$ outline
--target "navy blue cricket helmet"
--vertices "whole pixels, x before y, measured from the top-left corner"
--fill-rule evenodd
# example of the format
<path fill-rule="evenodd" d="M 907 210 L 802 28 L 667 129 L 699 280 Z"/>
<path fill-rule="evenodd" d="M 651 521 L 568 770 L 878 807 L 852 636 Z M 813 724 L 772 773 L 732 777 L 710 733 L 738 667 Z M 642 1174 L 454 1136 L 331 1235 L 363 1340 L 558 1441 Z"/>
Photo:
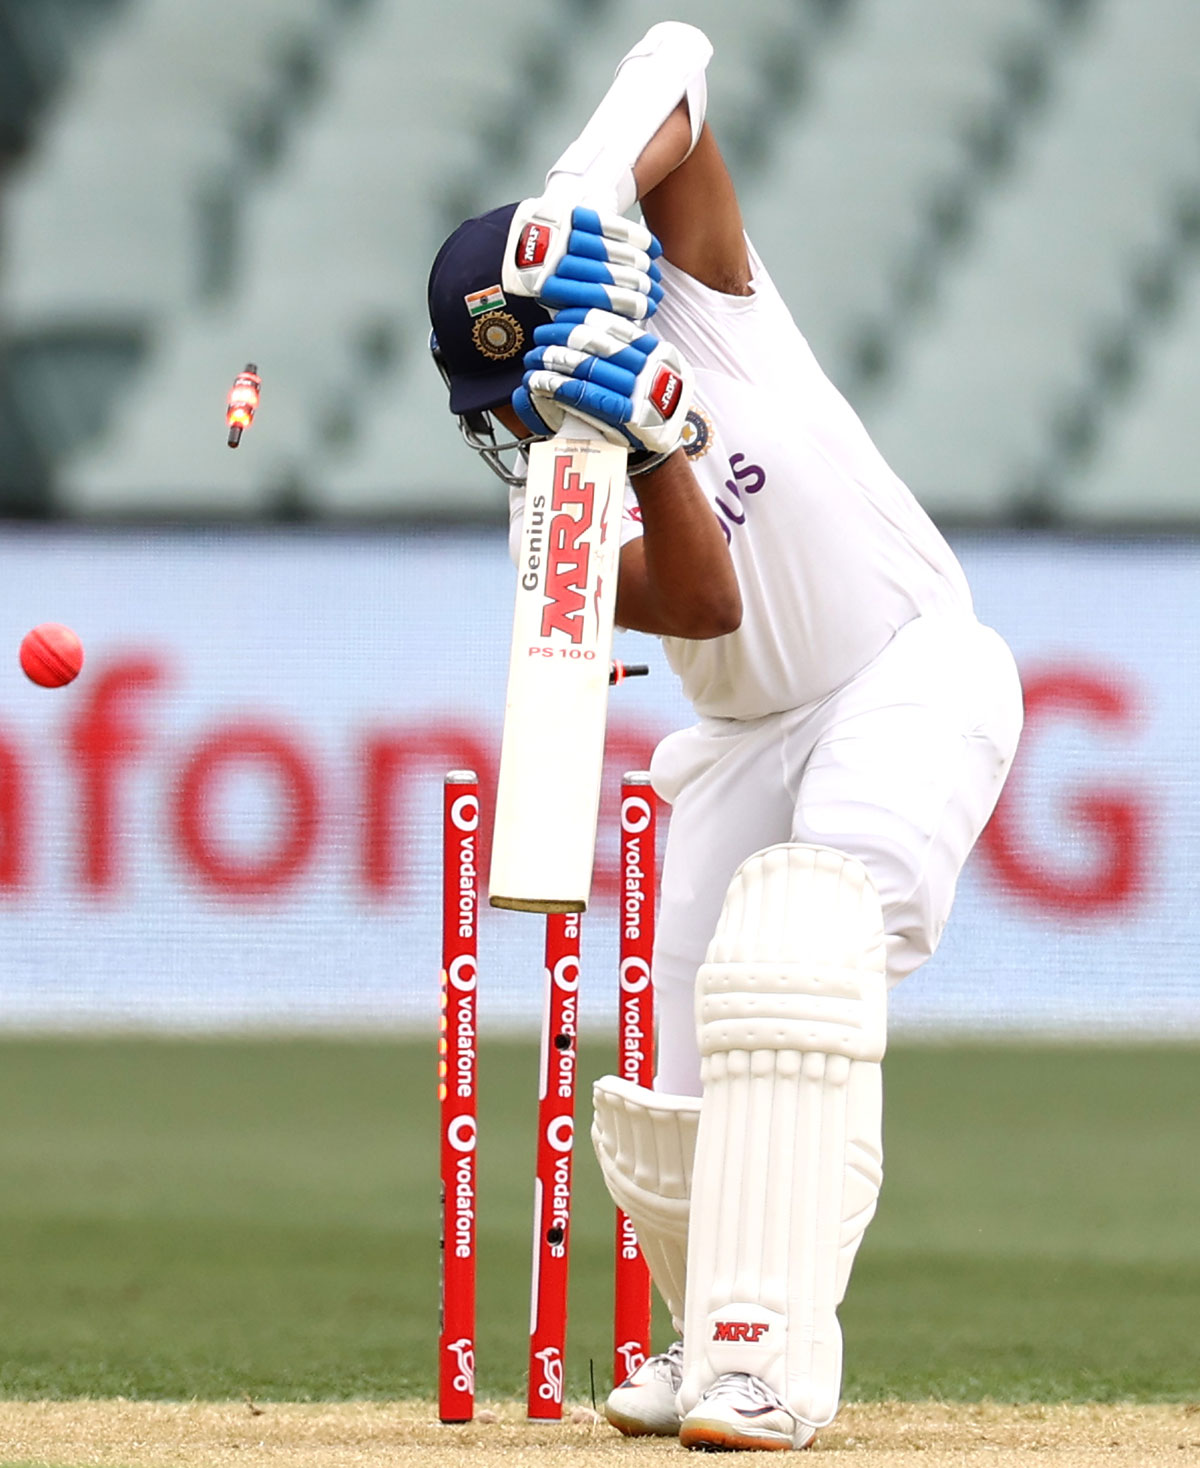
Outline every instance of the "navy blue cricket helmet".
<path fill-rule="evenodd" d="M 506 295 L 501 286 L 501 265 L 510 222 L 517 206 L 514 202 L 463 222 L 447 239 L 436 256 L 429 278 L 428 305 L 433 332 L 431 347 L 450 389 L 450 410 L 457 415 L 476 414 L 506 403 L 523 378 L 523 357 L 533 346 L 533 329 L 551 320 L 550 313 L 532 298 Z"/>

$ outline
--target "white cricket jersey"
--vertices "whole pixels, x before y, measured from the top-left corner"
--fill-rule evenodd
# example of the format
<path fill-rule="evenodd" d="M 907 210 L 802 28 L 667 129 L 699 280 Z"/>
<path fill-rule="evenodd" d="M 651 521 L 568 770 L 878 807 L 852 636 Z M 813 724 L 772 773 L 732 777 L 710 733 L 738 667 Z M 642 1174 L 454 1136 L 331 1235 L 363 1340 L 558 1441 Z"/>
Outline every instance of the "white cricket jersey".
<path fill-rule="evenodd" d="M 875 657 L 903 625 L 924 614 L 973 617 L 970 592 L 958 561 L 923 509 L 878 452 L 857 416 L 822 371 L 752 247 L 752 295 L 741 297 L 719 294 L 663 261 L 664 299 L 648 327 L 676 345 L 697 371 L 686 449 L 693 471 L 726 534 L 741 590 L 744 617 L 738 631 L 710 641 L 663 637 L 665 654 L 698 715 L 746 720 L 815 702 L 843 684 Z M 640 535 L 636 499 L 628 491 L 622 543 Z M 523 512 L 523 492 L 517 491 L 510 506 L 516 528 Z"/>

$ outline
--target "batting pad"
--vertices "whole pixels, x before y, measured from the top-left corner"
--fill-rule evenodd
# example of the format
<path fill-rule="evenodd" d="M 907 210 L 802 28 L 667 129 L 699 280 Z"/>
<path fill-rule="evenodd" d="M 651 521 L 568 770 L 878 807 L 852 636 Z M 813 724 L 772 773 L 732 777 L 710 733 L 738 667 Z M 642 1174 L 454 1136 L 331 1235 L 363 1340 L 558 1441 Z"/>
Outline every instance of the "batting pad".
<path fill-rule="evenodd" d="M 874 1213 L 882 1176 L 882 1061 L 886 1032 L 885 954 L 881 902 L 861 863 L 830 848 L 786 843 L 755 853 L 736 871 L 697 982 L 697 1018 L 703 1089 L 693 1179 L 680 1411 L 687 1412 L 720 1374 L 743 1371 L 766 1380 L 805 1425 L 823 1427 L 836 1415 L 841 1387 L 841 1332 L 836 1316 L 862 1234 Z"/>
<path fill-rule="evenodd" d="M 677 1330 L 683 1331 L 689 1204 L 700 1099 L 655 1092 L 615 1076 L 604 1076 L 595 1083 L 592 1139 L 598 1161 L 614 1203 L 631 1218 L 653 1281 L 671 1314 Z"/>

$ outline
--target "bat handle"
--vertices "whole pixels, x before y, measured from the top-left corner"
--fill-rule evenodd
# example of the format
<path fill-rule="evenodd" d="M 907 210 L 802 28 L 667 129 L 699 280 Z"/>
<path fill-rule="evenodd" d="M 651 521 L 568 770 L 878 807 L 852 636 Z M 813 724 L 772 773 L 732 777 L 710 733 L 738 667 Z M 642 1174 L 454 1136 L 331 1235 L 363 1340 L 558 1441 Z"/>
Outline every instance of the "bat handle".
<path fill-rule="evenodd" d="M 605 443 L 608 441 L 600 430 L 593 424 L 568 411 L 564 417 L 562 426 L 555 436 L 559 438 Z"/>

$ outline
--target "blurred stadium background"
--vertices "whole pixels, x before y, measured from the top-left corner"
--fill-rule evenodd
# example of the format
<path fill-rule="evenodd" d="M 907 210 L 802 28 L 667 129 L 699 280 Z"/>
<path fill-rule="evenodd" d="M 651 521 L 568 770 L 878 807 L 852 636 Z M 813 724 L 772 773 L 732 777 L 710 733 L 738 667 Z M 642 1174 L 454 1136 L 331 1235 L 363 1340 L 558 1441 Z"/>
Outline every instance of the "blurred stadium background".
<path fill-rule="evenodd" d="M 1009 794 L 968 870 L 943 950 L 895 999 L 900 1040 L 1196 1041 L 1200 1034 L 1200 779 L 1196 759 L 1200 591 L 1200 3 L 1181 0 L 517 0 L 504 7 L 360 0 L 0 0 L 0 646 L 0 1029 L 46 1033 L 396 1029 L 431 1039 L 437 1011 L 436 813 L 440 771 L 467 762 L 494 779 L 511 598 L 502 488 L 460 444 L 426 353 L 425 277 L 438 242 L 464 216 L 535 191 L 546 166 L 582 123 L 621 54 L 653 19 L 692 19 L 714 39 L 710 118 L 738 183 L 750 234 L 825 366 L 964 558 L 982 616 L 1010 639 L 1026 677 L 1030 724 Z M 204 1087 L 241 1071 L 235 1046 L 167 1102 L 190 1061 L 80 1057 L 60 1041 L 10 1040 L 8 1153 L 12 1288 L 43 1280 L 62 1308 L 63 1337 L 24 1334 L 0 1391 L 337 1391 L 338 1351 L 310 1374 L 262 1371 L 215 1331 L 210 1374 L 168 1360 L 180 1316 L 203 1313 L 214 1278 L 243 1289 L 221 1242 L 194 1297 L 163 1296 L 162 1335 L 148 1347 L 121 1311 L 132 1242 L 118 1222 L 187 1210 L 249 1239 L 258 1144 L 291 1167 L 262 1209 L 311 1209 L 320 1238 L 271 1254 L 303 1273 L 322 1249 L 356 1248 L 321 1211 L 318 1188 L 337 1191 L 377 1243 L 405 1188 L 390 1172 L 386 1205 L 363 1177 L 390 1166 L 391 1093 L 344 1170 L 302 1078 L 358 1076 L 301 1048 L 290 1081 L 242 1099 L 264 1129 L 209 1180 L 232 1214 L 146 1183 L 172 1144 L 212 1161 Z M 899 1337 L 920 1307 L 902 1286 L 921 1247 L 921 1288 L 979 1290 L 945 1263 L 977 1252 L 1009 1309 L 1036 1276 L 1046 1317 L 1073 1315 L 1079 1373 L 1025 1390 L 1086 1392 L 1090 1343 L 1105 1334 L 1092 1271 L 1121 1260 L 1140 1377 L 1104 1376 L 1100 1392 L 1178 1392 L 1152 1348 L 1153 1322 L 1197 1306 L 1200 1282 L 1181 1229 L 1199 1115 L 1177 1059 L 1172 1090 L 1149 1050 L 1111 1093 L 1112 1061 L 1077 1048 L 1070 1104 L 1036 1063 L 994 1072 L 1020 1129 L 1067 1108 L 1056 1135 L 1114 1188 L 1141 1166 L 1139 1189 L 1094 1193 L 1049 1145 L 1040 1156 L 1045 1230 L 959 1210 L 954 1168 L 991 1167 L 970 1142 L 943 1156 L 939 1129 L 988 1064 L 973 1050 L 920 1111 L 953 1219 L 900 1194 L 890 1299 Z M 529 1031 L 541 1008 L 536 934 L 510 915 L 485 915 L 485 1032 Z M 623 655 L 653 661 L 655 677 L 615 697 L 610 774 L 645 762 L 656 738 L 686 716 L 654 646 L 629 637 Z M 74 624 L 88 649 L 84 675 L 60 695 L 25 684 L 15 660 L 21 634 L 43 619 Z M 614 1013 L 613 844 L 604 839 L 585 1014 L 597 1036 Z M 345 1389 L 389 1390 L 391 1324 L 409 1301 L 379 1287 L 336 1340 L 375 1352 Z M 249 359 L 265 379 L 260 416 L 236 455 L 224 447 L 223 395 Z M 295 1341 L 325 1307 L 276 1283 L 255 1300 Z M 1074 1187 L 1085 1241 L 1069 1309 L 1055 1289 L 1069 1271 L 1064 1187 Z M 882 1335 L 861 1389 L 887 1391 L 895 1338 Z M 1026 1206 L 1018 1170 L 1037 1146 L 993 1154 L 1017 1172 L 996 1207 Z M 959 1390 L 1017 1391 L 1006 1376 L 965 1368 Z M 1002 1333 L 1020 1328 L 985 1311 L 975 1318 L 982 1357 Z M 424 1203 L 408 1223 L 413 1251 L 430 1247 L 434 1215 Z M 360 1253 L 380 1277 L 398 1263 L 390 1244 Z M 58 1318 L 35 1289 L 21 1322 Z M 305 1140 L 325 1158 L 301 1186 Z M 85 1281 L 115 1281 L 101 1306 Z M 515 1135 L 510 1177 L 528 1173 Z M 280 1142 L 293 1113 L 304 1139 Z"/>
<path fill-rule="evenodd" d="M 398 0 L 209 0 L 5 0 L 0 12 L 4 363 L 0 424 L 3 503 L 12 514 L 291 517 L 497 515 L 497 498 L 444 431 L 440 385 L 425 360 L 421 285 L 437 243 L 463 216 L 534 189 L 549 159 L 582 122 L 611 63 L 649 20 L 675 11 L 643 0 L 517 0 L 500 20 L 487 6 L 421 8 Z M 695 0 L 677 9 L 712 34 L 711 117 L 740 186 L 750 231 L 822 360 L 933 511 L 955 523 L 1087 525 L 1191 523 L 1200 301 L 1200 132 L 1195 64 L 1200 15 L 1187 0 Z M 264 366 L 268 397 L 254 452 L 227 463 L 210 428 L 214 399 L 247 354 Z"/>

